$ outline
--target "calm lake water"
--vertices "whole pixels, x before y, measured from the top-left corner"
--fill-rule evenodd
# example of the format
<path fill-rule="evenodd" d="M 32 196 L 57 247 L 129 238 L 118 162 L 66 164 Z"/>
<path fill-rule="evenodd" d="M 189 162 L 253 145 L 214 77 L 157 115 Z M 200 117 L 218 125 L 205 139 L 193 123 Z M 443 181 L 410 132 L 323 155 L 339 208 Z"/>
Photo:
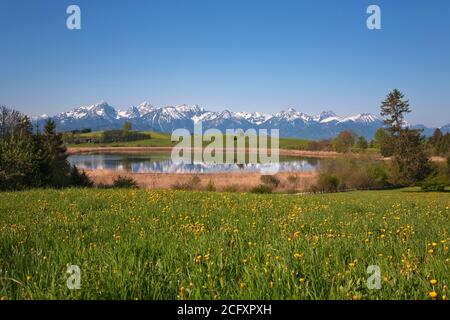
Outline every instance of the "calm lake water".
<path fill-rule="evenodd" d="M 169 153 L 159 154 L 161 153 L 129 154 L 113 153 L 115 154 L 87 154 L 71 155 L 68 159 L 70 163 L 81 169 L 95 170 L 100 169 L 137 173 L 208 173 L 231 172 L 258 172 L 261 168 L 261 164 L 255 163 L 249 163 L 244 165 L 230 164 L 180 163 L 174 163 L 171 159 Z M 313 158 L 285 157 L 280 157 L 279 172 L 302 171 L 312 171 L 319 165 L 319 159 Z"/>

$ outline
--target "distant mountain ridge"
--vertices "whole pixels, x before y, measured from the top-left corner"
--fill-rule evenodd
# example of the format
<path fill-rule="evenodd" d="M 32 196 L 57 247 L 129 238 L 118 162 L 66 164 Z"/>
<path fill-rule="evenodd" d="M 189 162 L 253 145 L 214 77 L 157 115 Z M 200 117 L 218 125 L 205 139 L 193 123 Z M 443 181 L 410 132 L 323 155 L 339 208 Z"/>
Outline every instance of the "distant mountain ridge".
<path fill-rule="evenodd" d="M 220 111 L 209 111 L 197 105 L 184 105 L 161 107 L 156 107 L 147 102 L 143 102 L 137 106 L 132 106 L 125 110 L 117 110 L 106 102 L 102 101 L 92 105 L 77 107 L 70 111 L 61 113 L 52 117 L 59 131 L 68 131 L 77 129 L 90 128 L 94 130 L 104 130 L 121 128 L 125 122 L 129 122 L 133 125 L 133 129 L 142 130 L 151 130 L 169 133 L 178 128 L 185 128 L 192 131 L 195 123 L 202 122 L 203 130 L 214 128 L 224 131 L 228 129 L 236 129 L 240 128 L 245 130 L 249 128 L 261 129 L 279 129 L 281 137 L 288 137 L 310 139 L 317 139 L 332 138 L 344 130 L 352 130 L 368 139 L 372 139 L 374 132 L 384 124 L 380 116 L 368 113 L 362 113 L 357 115 L 345 117 L 338 116 L 332 111 L 325 111 L 313 116 L 297 111 L 293 107 L 274 114 L 269 114 L 258 112 L 232 112 L 228 110 Z M 49 116 L 44 115 L 31 118 L 33 122 L 41 125 Z M 434 129 L 418 125 L 413 127 L 423 129 L 425 134 L 430 135 Z M 442 127 L 443 132 L 450 132 L 450 124 Z"/>

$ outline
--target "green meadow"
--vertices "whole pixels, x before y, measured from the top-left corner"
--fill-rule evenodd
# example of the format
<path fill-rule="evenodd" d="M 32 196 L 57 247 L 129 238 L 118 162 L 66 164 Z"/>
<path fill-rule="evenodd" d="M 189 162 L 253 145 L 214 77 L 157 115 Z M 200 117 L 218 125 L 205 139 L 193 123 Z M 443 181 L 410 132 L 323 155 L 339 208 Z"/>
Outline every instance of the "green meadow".
<path fill-rule="evenodd" d="M 450 193 L 422 193 L 414 189 L 387 191 L 372 191 L 303 196 L 116 189 L 68 189 L 64 190 L 36 190 L 0 193 L 0 299 L 339 299 L 446 299 L 450 280 Z M 81 289 L 69 290 L 67 286 L 67 265 L 78 265 L 81 271 Z M 367 268 L 371 265 L 379 266 L 381 289 L 369 289 Z"/>

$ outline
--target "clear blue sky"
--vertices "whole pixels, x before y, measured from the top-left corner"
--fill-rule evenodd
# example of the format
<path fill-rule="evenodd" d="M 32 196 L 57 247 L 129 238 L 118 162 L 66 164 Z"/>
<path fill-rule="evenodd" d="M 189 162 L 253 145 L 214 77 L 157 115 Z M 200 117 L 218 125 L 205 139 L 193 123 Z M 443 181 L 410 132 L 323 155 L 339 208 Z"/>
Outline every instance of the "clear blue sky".
<path fill-rule="evenodd" d="M 364 112 L 378 113 L 380 102 L 391 88 L 400 88 L 410 100 L 413 112 L 408 119 L 411 123 L 439 126 L 450 122 L 450 0 L 391 0 L 387 1 L 343 0 L 314 1 L 286 0 L 136 0 L 132 1 L 80 0 L 0 0 L 0 104 L 7 104 L 29 114 L 53 114 L 103 99 L 116 107 L 123 108 L 146 100 L 157 106 L 195 103 L 213 110 L 253 111 L 274 112 L 289 107 L 311 114 L 330 109 L 342 115 Z M 66 9 L 69 4 L 79 4 L 82 12 L 82 29 L 77 31 L 66 30 Z M 382 31 L 371 31 L 366 28 L 366 10 L 369 4 L 378 4 L 382 11 Z"/>

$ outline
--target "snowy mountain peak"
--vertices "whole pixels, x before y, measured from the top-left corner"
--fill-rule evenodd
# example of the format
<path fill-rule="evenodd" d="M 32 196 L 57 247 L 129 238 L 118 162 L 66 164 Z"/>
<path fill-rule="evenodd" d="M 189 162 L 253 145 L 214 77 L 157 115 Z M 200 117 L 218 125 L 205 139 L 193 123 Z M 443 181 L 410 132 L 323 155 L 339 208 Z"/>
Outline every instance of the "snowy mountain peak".
<path fill-rule="evenodd" d="M 373 114 L 367 113 L 362 113 L 355 116 L 353 116 L 347 117 L 342 119 L 341 122 L 350 122 L 348 121 L 363 123 L 369 123 L 377 121 L 381 121 L 383 120 L 379 117 Z"/>
<path fill-rule="evenodd" d="M 139 111 L 140 116 L 142 116 L 155 110 L 155 108 L 153 105 L 146 101 L 145 101 L 141 103 L 137 106 L 138 113 Z"/>
<path fill-rule="evenodd" d="M 197 104 L 191 105 L 190 105 L 185 104 L 176 106 L 177 111 L 186 115 L 189 117 L 193 117 L 194 116 L 199 115 L 205 112 L 205 109 L 201 107 L 200 108 Z"/>
<path fill-rule="evenodd" d="M 250 113 L 245 111 L 243 112 L 236 112 L 235 115 L 236 116 L 240 118 L 244 119 L 253 124 L 259 125 L 267 121 L 273 117 L 272 115 L 259 112 Z"/>
<path fill-rule="evenodd" d="M 277 117 L 285 120 L 289 122 L 291 122 L 297 120 L 301 120 L 305 122 L 313 121 L 313 117 L 298 111 L 291 107 L 286 110 L 284 110 L 276 114 L 275 117 Z"/>
<path fill-rule="evenodd" d="M 332 111 L 325 111 L 313 116 L 300 112 L 291 107 L 273 115 L 260 112 L 233 112 L 228 110 L 218 111 L 208 111 L 197 105 L 184 104 L 175 106 L 156 107 L 147 102 L 143 102 L 136 106 L 132 106 L 127 109 L 117 111 L 105 101 L 101 101 L 92 105 L 79 107 L 67 112 L 52 117 L 56 122 L 58 130 L 63 131 L 86 128 L 97 130 L 117 129 L 122 127 L 124 122 L 130 122 L 135 130 L 153 130 L 170 133 L 177 128 L 184 128 L 191 130 L 196 122 L 202 121 L 204 129 L 215 128 L 220 130 L 233 129 L 247 129 L 251 128 L 280 129 L 280 135 L 286 137 L 298 137 L 308 139 L 317 139 L 333 137 L 343 130 L 353 130 L 358 134 L 370 139 L 375 131 L 383 124 L 381 118 L 373 114 L 365 113 L 347 117 L 339 117 Z M 44 117 L 32 117 L 35 122 L 44 121 Z"/>

